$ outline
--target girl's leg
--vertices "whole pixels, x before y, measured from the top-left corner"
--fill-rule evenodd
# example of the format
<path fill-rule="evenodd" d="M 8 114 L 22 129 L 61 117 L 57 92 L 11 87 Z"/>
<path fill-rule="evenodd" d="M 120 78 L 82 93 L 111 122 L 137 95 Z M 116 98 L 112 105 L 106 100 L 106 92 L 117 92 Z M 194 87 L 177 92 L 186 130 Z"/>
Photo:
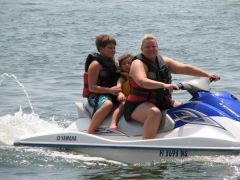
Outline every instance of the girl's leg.
<path fill-rule="evenodd" d="M 124 102 L 121 102 L 119 105 L 114 111 L 112 115 L 112 119 L 111 123 L 109 127 L 112 129 L 113 129 L 117 130 L 118 128 L 117 126 L 120 118 L 123 113 L 124 106 Z"/>

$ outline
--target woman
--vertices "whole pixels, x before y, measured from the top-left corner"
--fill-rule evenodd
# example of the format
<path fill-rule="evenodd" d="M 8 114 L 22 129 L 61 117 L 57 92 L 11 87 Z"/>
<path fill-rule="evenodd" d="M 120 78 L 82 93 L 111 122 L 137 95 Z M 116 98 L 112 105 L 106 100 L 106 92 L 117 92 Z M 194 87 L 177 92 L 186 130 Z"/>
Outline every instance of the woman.
<path fill-rule="evenodd" d="M 161 119 L 161 110 L 167 109 L 173 107 L 180 105 L 180 102 L 172 100 L 171 95 L 173 89 L 178 89 L 178 87 L 171 83 L 171 73 L 178 74 L 182 74 L 203 77 L 210 77 L 216 80 L 220 79 L 219 75 L 210 73 L 193 66 L 189 64 L 184 64 L 173 59 L 169 57 L 162 57 L 158 55 L 158 50 L 159 50 L 156 38 L 152 34 L 148 34 L 143 37 L 141 47 L 141 52 L 143 52 L 135 57 L 132 63 L 130 71 L 131 83 L 132 89 L 130 94 L 127 99 L 124 109 L 124 113 L 125 119 L 129 121 L 134 120 L 139 122 L 143 124 L 143 139 L 147 139 L 155 137 L 159 128 L 160 123 Z"/>
<path fill-rule="evenodd" d="M 94 111 L 93 113 L 91 122 L 87 131 L 88 133 L 93 134 L 96 128 L 98 128 L 107 116 L 112 112 L 113 108 L 117 103 L 117 96 L 121 89 L 121 85 L 117 85 L 117 81 L 119 77 L 119 73 L 117 72 L 117 68 L 114 60 L 116 41 L 111 35 L 103 34 L 96 37 L 96 46 L 98 50 L 98 53 L 89 54 L 86 60 L 85 65 L 84 82 L 83 97 L 87 97 L 90 105 L 94 107 Z"/>

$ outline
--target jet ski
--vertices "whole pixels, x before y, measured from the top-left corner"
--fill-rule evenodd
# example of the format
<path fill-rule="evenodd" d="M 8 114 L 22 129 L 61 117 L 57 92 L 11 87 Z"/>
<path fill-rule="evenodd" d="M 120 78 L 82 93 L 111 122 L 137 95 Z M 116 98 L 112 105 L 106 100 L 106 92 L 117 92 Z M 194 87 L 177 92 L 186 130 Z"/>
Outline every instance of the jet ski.
<path fill-rule="evenodd" d="M 126 163 L 141 163 L 152 162 L 167 158 L 187 158 L 192 156 L 213 155 L 238 155 L 240 152 L 240 101 L 233 95 L 227 92 L 211 92 L 210 87 L 211 79 L 207 78 L 200 78 L 178 83 L 180 89 L 185 90 L 191 94 L 191 99 L 179 106 L 174 108 L 168 109 L 162 112 L 162 118 L 157 135 L 154 139 L 142 139 L 142 124 L 135 122 L 128 122 L 122 116 L 119 122 L 119 130 L 113 130 L 109 129 L 109 125 L 111 121 L 111 116 L 107 117 L 103 124 L 97 129 L 94 134 L 88 134 L 87 129 L 91 120 L 91 115 L 93 108 L 86 102 L 77 102 L 76 105 L 78 111 L 79 119 L 71 124 L 65 129 L 56 131 L 33 135 L 29 137 L 23 137 L 13 143 L 16 146 L 27 146 L 68 149 L 80 152 L 92 156 L 103 157 L 107 159 L 114 160 Z"/>

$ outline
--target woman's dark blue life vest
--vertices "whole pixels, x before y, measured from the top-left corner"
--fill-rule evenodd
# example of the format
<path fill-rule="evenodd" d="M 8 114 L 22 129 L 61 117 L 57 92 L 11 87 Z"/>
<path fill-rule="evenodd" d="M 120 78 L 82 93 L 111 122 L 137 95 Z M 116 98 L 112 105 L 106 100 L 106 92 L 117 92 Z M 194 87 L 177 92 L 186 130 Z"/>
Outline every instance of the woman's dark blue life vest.
<path fill-rule="evenodd" d="M 132 86 L 131 92 L 127 99 L 127 101 L 132 102 L 144 102 L 148 101 L 153 103 L 158 106 L 160 104 L 164 102 L 164 96 L 166 96 L 170 94 L 168 90 L 162 88 L 153 90 L 154 89 L 147 89 L 140 87 L 132 78 L 131 82 L 131 86 Z M 154 63 L 150 60 L 146 58 L 143 54 L 138 54 L 140 55 L 135 56 L 133 60 L 139 59 L 140 60 L 146 65 L 148 69 L 147 76 L 150 79 L 168 84 L 171 83 L 171 73 L 168 67 L 164 61 L 161 56 L 157 56 L 156 59 L 156 63 Z"/>

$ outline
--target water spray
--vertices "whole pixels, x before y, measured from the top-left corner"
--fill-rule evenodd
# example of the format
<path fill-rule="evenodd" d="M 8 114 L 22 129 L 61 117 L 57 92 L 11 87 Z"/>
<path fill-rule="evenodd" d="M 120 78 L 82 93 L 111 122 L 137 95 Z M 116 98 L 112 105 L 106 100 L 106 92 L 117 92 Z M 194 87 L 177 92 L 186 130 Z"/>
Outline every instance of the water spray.
<path fill-rule="evenodd" d="M 33 107 L 28 94 L 24 86 L 23 85 L 17 78 L 14 74 L 3 73 L 0 77 L 1 77 L 0 82 L 0 86 L 1 86 L 3 81 L 6 77 L 14 79 L 17 84 L 22 88 L 24 93 L 26 96 L 30 107 L 33 115 L 34 113 L 35 115 L 33 108 Z"/>

